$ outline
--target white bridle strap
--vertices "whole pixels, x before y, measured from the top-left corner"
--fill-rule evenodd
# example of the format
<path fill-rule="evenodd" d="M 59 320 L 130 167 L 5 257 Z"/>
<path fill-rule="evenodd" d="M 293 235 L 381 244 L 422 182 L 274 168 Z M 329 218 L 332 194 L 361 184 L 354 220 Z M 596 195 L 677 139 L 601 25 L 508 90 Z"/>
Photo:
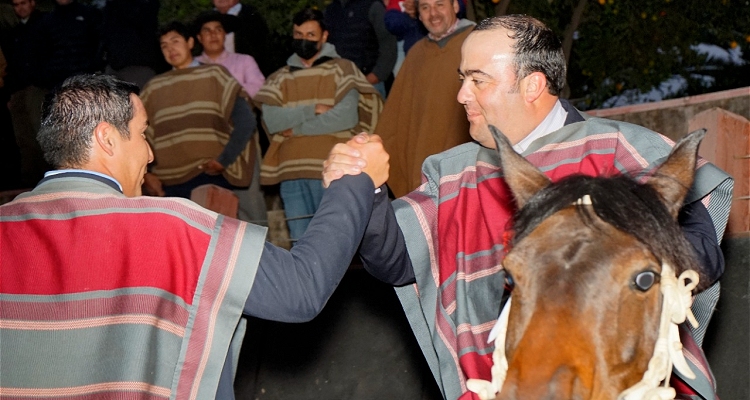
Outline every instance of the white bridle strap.
<path fill-rule="evenodd" d="M 511 304 L 511 299 L 508 299 L 501 312 L 497 322 L 490 332 L 489 340 L 496 336 L 494 340 L 495 349 L 493 353 L 493 365 L 491 369 L 492 380 L 491 382 L 479 379 L 469 379 L 467 382 L 467 388 L 478 395 L 481 400 L 489 400 L 494 399 L 501 389 L 505 380 L 508 368 L 508 364 L 505 352 L 505 343 L 507 331 L 508 321 Z"/>
<path fill-rule="evenodd" d="M 663 302 L 659 332 L 654 351 L 646 372 L 640 382 L 624 391 L 618 396 L 618 400 L 663 400 L 674 399 L 676 392 L 669 385 L 669 377 L 673 367 L 686 377 L 693 379 L 695 375 L 688 365 L 683 354 L 678 325 L 688 319 L 694 327 L 698 326 L 690 308 L 692 301 L 692 290 L 697 286 L 699 279 L 697 272 L 691 270 L 685 271 L 677 278 L 673 269 L 666 263 L 662 265 L 660 286 Z M 507 374 L 508 364 L 505 352 L 505 342 L 511 300 L 504 307 L 496 324 L 493 328 L 490 337 L 496 332 L 495 347 L 493 354 L 492 381 L 473 379 L 467 380 L 467 388 L 478 395 L 481 400 L 493 400 L 501 390 Z"/>
<path fill-rule="evenodd" d="M 674 399 L 676 394 L 674 389 L 669 386 L 669 378 L 673 367 L 686 377 L 692 379 L 696 376 L 688 365 L 683 354 L 678 325 L 688 319 L 694 327 L 699 326 L 690 308 L 692 301 L 692 291 L 698 283 L 699 279 L 697 272 L 691 270 L 685 271 L 677 279 L 671 266 L 666 263 L 662 265 L 661 286 L 663 301 L 659 332 L 653 355 L 643 376 L 642 380 L 619 395 L 617 400 L 655 400 Z"/>

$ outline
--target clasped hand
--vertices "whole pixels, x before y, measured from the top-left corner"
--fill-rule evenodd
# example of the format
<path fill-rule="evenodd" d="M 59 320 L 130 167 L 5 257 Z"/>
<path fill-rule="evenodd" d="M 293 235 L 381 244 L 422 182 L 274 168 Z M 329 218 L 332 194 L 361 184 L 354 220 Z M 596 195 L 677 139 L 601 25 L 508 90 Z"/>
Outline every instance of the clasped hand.
<path fill-rule="evenodd" d="M 386 182 L 389 176 L 389 155 L 385 150 L 381 138 L 377 135 L 369 135 L 363 132 L 355 136 L 347 142 L 336 144 L 329 154 L 328 159 L 324 161 L 323 178 L 323 185 L 327 188 L 331 182 L 345 175 L 356 175 L 362 172 L 366 173 L 373 180 L 375 187 L 380 187 Z"/>

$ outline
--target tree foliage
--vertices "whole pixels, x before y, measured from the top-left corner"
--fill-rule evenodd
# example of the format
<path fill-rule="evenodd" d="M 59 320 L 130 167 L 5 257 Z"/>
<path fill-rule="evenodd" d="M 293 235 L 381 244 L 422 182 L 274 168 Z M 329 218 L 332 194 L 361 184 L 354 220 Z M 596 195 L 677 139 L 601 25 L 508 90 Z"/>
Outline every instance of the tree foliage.
<path fill-rule="evenodd" d="M 636 90 L 649 91 L 670 77 L 680 76 L 686 83 L 678 96 L 692 95 L 750 85 L 750 0 L 466 0 L 468 17 L 478 21 L 489 16 L 506 13 L 522 13 L 531 15 L 543 21 L 558 34 L 566 47 L 569 68 L 566 94 L 582 109 L 599 108 L 609 98 Z M 307 6 L 322 9 L 332 0 L 242 0 L 257 9 L 265 19 L 271 33 L 270 49 L 277 64 L 282 65 L 291 52 L 291 16 Z M 160 22 L 176 19 L 188 22 L 200 12 L 212 8 L 212 0 L 161 0 Z M 712 44 L 727 50 L 739 47 L 743 49 L 744 65 L 725 64 L 698 53 L 693 47 L 700 43 Z"/>
<path fill-rule="evenodd" d="M 599 107 L 610 97 L 633 90 L 645 92 L 674 76 L 681 76 L 687 83 L 683 91 L 675 95 L 691 95 L 750 85 L 750 0 L 469 0 L 476 10 L 489 8 L 496 12 L 500 7 L 508 13 L 523 13 L 537 17 L 557 32 L 562 39 L 570 40 L 568 83 L 570 97 L 577 100 L 576 104 L 585 109 Z M 734 65 L 710 60 L 695 51 L 694 46 L 700 43 L 712 44 L 727 50 L 741 46 L 744 50 L 745 65 Z M 578 19 L 575 10 L 580 7 L 582 11 Z"/>

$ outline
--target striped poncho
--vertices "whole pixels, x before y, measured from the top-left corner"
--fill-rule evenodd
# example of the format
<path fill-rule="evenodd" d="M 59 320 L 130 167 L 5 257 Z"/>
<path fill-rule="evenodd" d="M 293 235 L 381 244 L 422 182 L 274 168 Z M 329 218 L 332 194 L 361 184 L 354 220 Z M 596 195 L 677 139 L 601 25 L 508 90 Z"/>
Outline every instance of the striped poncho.
<path fill-rule="evenodd" d="M 265 229 L 219 215 L 182 199 L 141 197 L 128 198 L 101 181 L 79 177 L 55 177 L 0 208 L 0 397 L 11 399 L 63 398 L 68 399 L 114 398 L 125 399 L 214 399 L 231 340 L 242 340 L 242 332 L 236 331 L 246 299 L 252 286 L 264 243 Z"/>
<path fill-rule="evenodd" d="M 239 84 L 222 65 L 203 65 L 196 67 L 173 70 L 152 78 L 144 88 L 140 96 L 147 111 L 149 126 L 146 133 L 155 155 L 155 161 L 151 170 L 166 186 L 184 183 L 202 173 L 198 167 L 208 161 L 215 159 L 221 154 L 229 140 L 232 129 L 230 117 L 236 100 L 240 96 L 250 103 L 250 99 Z M 236 160 L 225 169 L 223 174 L 229 183 L 235 186 L 246 187 L 251 183 L 256 154 L 255 140 L 251 139 Z"/>
<path fill-rule="evenodd" d="M 273 135 L 270 145 L 263 160 L 260 177 L 261 184 L 270 185 L 293 179 L 321 179 L 322 165 L 334 145 L 348 141 L 352 136 L 363 131 L 370 133 L 374 132 L 383 103 L 376 89 L 368 83 L 365 77 L 351 61 L 340 58 L 333 58 L 309 68 L 294 69 L 287 65 L 268 77 L 265 84 L 254 98 L 255 103 L 283 107 L 292 107 L 319 104 L 333 106 L 342 100 L 349 91 L 355 88 L 359 93 L 358 109 L 359 123 L 352 128 L 344 131 L 312 136 L 298 135 L 286 138 L 282 135 Z"/>
<path fill-rule="evenodd" d="M 495 345 L 487 343 L 488 335 L 498 316 L 504 287 L 502 269 L 504 235 L 515 209 L 513 198 L 503 180 L 496 151 L 470 143 L 428 158 L 423 165 L 423 184 L 413 192 L 393 203 L 399 225 L 403 231 L 417 283 L 396 290 L 433 374 L 446 399 L 472 398 L 473 393 L 467 393 L 466 381 L 469 377 L 490 380 L 491 355 Z M 574 123 L 533 142 L 522 155 L 555 181 L 572 174 L 580 173 L 592 176 L 604 176 L 625 173 L 641 178 L 665 159 L 673 144 L 669 139 L 637 126 L 620 122 L 594 118 Z M 709 211 L 720 239 L 726 226 L 733 182 L 727 174 L 702 160 L 699 164 L 695 184 L 686 202 L 701 200 Z M 696 383 L 710 393 L 713 382 L 709 379 Z"/>

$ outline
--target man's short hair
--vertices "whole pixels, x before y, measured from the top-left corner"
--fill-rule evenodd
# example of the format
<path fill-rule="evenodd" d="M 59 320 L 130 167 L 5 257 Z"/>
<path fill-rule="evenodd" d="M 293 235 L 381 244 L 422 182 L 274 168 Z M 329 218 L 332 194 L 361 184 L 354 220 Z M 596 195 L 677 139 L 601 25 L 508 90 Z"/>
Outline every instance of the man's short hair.
<path fill-rule="evenodd" d="M 327 31 L 324 21 L 324 17 L 323 13 L 319 10 L 310 8 L 307 8 L 300 11 L 294 15 L 292 21 L 294 25 L 299 26 L 306 22 L 311 21 L 317 21 L 321 27 L 321 31 Z"/>
<path fill-rule="evenodd" d="M 515 51 L 514 62 L 516 75 L 519 80 L 534 72 L 540 72 L 544 74 L 547 80 L 548 93 L 559 96 L 565 86 L 566 72 L 566 63 L 562 45 L 556 34 L 539 20 L 529 16 L 515 14 L 488 18 L 482 21 L 475 27 L 474 32 L 504 29 L 509 31 L 509 38 L 514 39 L 516 43 L 512 46 Z"/>
<path fill-rule="evenodd" d="M 198 15 L 192 25 L 194 35 L 198 35 L 205 24 L 209 22 L 219 22 L 222 26 L 225 32 L 229 33 L 238 30 L 241 21 L 235 16 L 227 14 L 223 14 L 217 11 L 211 10 L 209 11 L 205 11 Z"/>
<path fill-rule="evenodd" d="M 159 39 L 168 33 L 173 31 L 177 33 L 183 37 L 187 41 L 191 36 L 192 38 L 192 33 L 189 27 L 183 23 L 178 21 L 171 21 L 159 27 L 157 31 L 157 39 Z"/>
<path fill-rule="evenodd" d="M 96 75 L 86 74 L 69 77 L 62 84 L 47 95 L 43 104 L 41 126 L 37 136 L 47 162 L 56 168 L 73 168 L 82 166 L 87 162 L 92 144 L 92 134 L 97 125 L 105 121 L 115 127 L 123 138 L 130 140 L 128 125 L 133 118 L 135 110 L 129 94 L 138 94 L 138 86 L 132 83 L 119 80 L 109 75 Z"/>

